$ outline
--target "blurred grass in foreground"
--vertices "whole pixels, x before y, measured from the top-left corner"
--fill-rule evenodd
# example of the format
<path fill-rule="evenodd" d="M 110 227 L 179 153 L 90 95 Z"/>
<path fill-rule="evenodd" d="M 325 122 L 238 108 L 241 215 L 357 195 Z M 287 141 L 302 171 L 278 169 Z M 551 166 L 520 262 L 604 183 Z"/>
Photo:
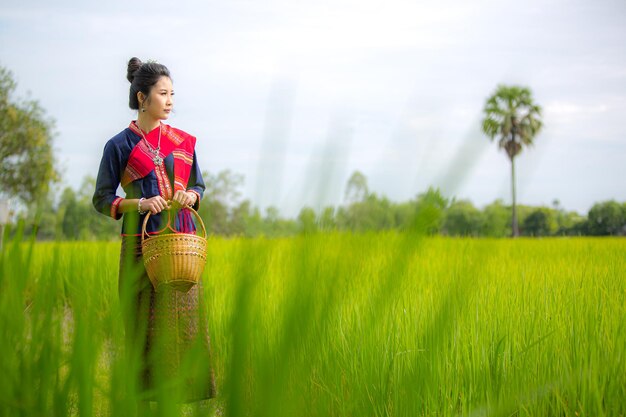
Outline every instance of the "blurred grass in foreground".
<path fill-rule="evenodd" d="M 209 260 L 204 275 L 208 304 L 212 347 L 219 394 L 207 407 L 180 407 L 173 392 L 159 392 L 162 402 L 143 409 L 136 408 L 140 398 L 133 378 L 138 365 L 124 354 L 124 334 L 117 289 L 119 243 L 5 243 L 0 259 L 0 338 L 3 350 L 0 360 L 0 416 L 211 415 L 216 412 L 231 416 L 395 416 L 519 415 L 610 416 L 626 415 L 626 239 L 485 240 L 433 238 L 393 232 L 365 234 L 317 234 L 286 239 L 209 239 Z"/>

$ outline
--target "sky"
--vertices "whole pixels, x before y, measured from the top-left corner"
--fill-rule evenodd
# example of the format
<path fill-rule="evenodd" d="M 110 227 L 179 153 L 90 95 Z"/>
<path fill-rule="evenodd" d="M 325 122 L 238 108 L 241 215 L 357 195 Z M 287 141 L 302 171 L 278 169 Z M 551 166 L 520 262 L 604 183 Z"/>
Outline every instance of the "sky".
<path fill-rule="evenodd" d="M 127 61 L 133 56 L 162 63 L 171 70 L 175 91 L 175 114 L 166 122 L 198 137 L 196 149 L 201 168 L 214 174 L 227 169 L 244 176 L 243 196 L 262 208 L 274 205 L 285 215 L 295 215 L 302 206 L 343 205 L 346 181 L 356 169 L 366 176 L 371 191 L 395 201 L 408 201 L 433 186 L 449 197 L 469 200 L 480 208 L 498 199 L 510 203 L 510 161 L 480 130 L 483 105 L 499 84 L 528 86 L 542 109 L 543 129 L 535 139 L 535 145 L 516 158 L 518 204 L 552 206 L 557 199 L 560 207 L 585 214 L 594 203 L 609 200 L 626 201 L 626 4 L 621 0 L 544 0 L 412 1 L 404 0 L 234 1 L 50 1 L 23 0 L 0 6 L 0 65 L 10 69 L 19 85 L 16 96 L 36 99 L 56 122 L 55 148 L 66 185 L 78 188 L 86 176 L 95 176 L 105 143 L 137 117 L 128 107 Z"/>

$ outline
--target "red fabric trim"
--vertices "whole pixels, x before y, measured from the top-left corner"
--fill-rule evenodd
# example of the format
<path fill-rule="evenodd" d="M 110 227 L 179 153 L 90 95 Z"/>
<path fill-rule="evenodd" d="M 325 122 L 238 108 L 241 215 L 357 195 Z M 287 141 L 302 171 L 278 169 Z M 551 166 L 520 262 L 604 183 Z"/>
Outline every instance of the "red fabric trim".
<path fill-rule="evenodd" d="M 112 202 L 110 212 L 111 217 L 117 220 L 117 219 L 121 218 L 122 214 L 118 213 L 118 209 L 119 205 L 123 199 L 124 198 L 118 197 Z"/>
<path fill-rule="evenodd" d="M 129 129 L 142 138 L 132 150 L 121 181 L 122 186 L 146 176 L 156 168 L 157 180 L 160 173 L 162 180 L 159 185 L 162 195 L 172 195 L 179 190 L 185 190 L 188 182 L 193 162 L 193 156 L 196 138 L 183 131 L 165 124 L 161 125 L 161 144 L 159 156 L 163 159 L 171 153 L 174 158 L 174 184 L 173 191 L 167 175 L 162 175 L 165 171 L 164 162 L 161 167 L 156 167 L 152 159 L 152 154 L 149 149 L 146 141 L 154 148 L 158 147 L 159 127 L 144 135 L 134 121 L 130 123 Z M 162 174 L 158 171 L 162 167 Z"/>
<path fill-rule="evenodd" d="M 157 179 L 157 184 L 159 189 L 159 193 L 167 202 L 172 199 L 173 195 L 170 183 L 167 174 L 164 163 L 163 163 L 155 167 L 155 172 Z"/>

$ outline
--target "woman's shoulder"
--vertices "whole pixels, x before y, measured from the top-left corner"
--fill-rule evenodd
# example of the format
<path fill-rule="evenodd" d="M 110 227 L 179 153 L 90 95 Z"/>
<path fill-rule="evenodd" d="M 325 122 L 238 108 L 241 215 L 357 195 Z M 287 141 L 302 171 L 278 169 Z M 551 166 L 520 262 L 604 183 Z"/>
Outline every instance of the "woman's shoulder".
<path fill-rule="evenodd" d="M 131 129 L 126 128 L 121 131 L 109 139 L 104 147 L 108 147 L 123 148 L 129 146 L 134 146 L 140 139 Z"/>

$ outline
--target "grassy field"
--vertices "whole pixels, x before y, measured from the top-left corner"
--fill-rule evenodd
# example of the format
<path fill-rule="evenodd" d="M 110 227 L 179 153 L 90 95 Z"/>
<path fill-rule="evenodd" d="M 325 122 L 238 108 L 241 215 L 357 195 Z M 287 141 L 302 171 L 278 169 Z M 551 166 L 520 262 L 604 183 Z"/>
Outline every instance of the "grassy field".
<path fill-rule="evenodd" d="M 431 238 L 410 234 L 382 233 L 361 235 L 325 234 L 273 240 L 211 239 L 204 279 L 209 308 L 211 338 L 219 395 L 208 407 L 182 410 L 174 401 L 164 401 L 140 414 L 160 416 L 217 414 L 241 416 L 626 416 L 626 239 L 589 239 L 498 240 Z M 119 243 L 52 243 L 16 244 L 9 242 L 2 249 L 0 284 L 0 416 L 133 416 L 138 398 L 131 377 L 135 369 L 124 354 L 124 336 L 117 290 Z"/>

